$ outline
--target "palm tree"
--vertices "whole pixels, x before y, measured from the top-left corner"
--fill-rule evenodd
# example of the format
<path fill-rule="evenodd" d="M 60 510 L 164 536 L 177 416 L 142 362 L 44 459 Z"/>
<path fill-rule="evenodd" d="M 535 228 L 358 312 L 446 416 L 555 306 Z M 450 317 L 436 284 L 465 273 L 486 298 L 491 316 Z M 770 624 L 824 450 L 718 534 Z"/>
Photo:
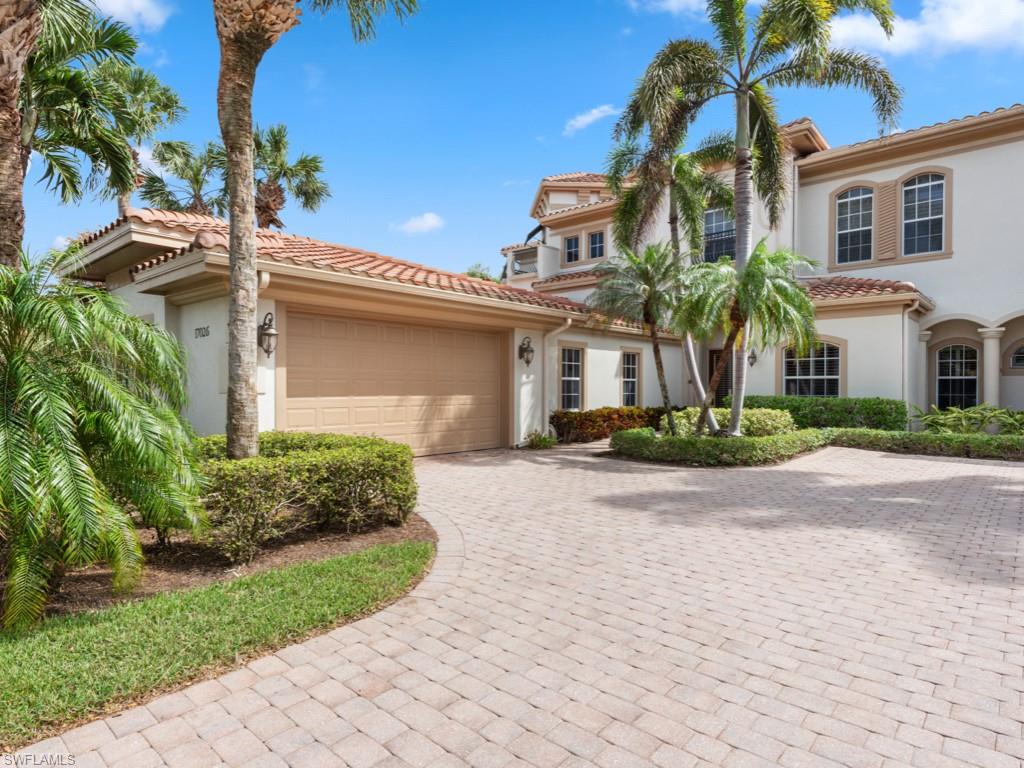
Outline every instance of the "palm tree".
<path fill-rule="evenodd" d="M 286 125 L 278 124 L 264 130 L 257 127 L 254 133 L 254 149 L 256 170 L 255 203 L 257 225 L 262 228 L 276 227 L 285 228 L 279 216 L 286 203 L 286 194 L 295 200 L 303 210 L 315 212 L 330 195 L 329 187 L 321 176 L 323 172 L 323 161 L 320 155 L 301 154 L 294 162 L 289 161 L 289 145 Z"/>
<path fill-rule="evenodd" d="M 815 337 L 813 300 L 794 275 L 799 268 L 814 267 L 814 262 L 789 250 L 768 251 L 763 239 L 754 250 L 742 272 L 725 256 L 720 261 L 694 264 L 687 268 L 683 276 L 685 291 L 677 307 L 677 322 L 690 329 L 701 339 L 709 339 L 720 333 L 724 335 L 723 352 L 712 374 L 696 427 L 696 433 L 701 435 L 714 398 L 714 393 L 727 366 L 729 354 L 735 350 L 739 338 L 746 328 L 762 348 L 785 343 L 791 344 L 799 350 L 806 350 Z"/>
<path fill-rule="evenodd" d="M 668 218 L 671 248 L 680 264 L 684 263 L 680 233 L 681 218 L 687 235 L 690 261 L 698 257 L 703 248 L 704 214 L 708 207 L 733 207 L 732 191 L 713 170 L 731 148 L 731 143 L 718 136 L 707 139 L 695 153 L 678 154 L 669 140 L 652 140 L 642 149 L 636 136 L 620 137 L 621 142 L 610 154 L 608 167 L 610 188 L 619 199 L 613 224 L 613 233 L 618 247 L 637 250 L 648 235 L 668 195 Z M 705 400 L 705 392 L 699 373 L 692 335 L 687 330 L 683 334 L 683 349 L 691 382 L 699 403 Z M 676 135 L 674 147 L 682 147 L 685 137 L 681 131 Z M 710 417 L 712 430 L 717 432 L 718 426 L 713 413 Z"/>
<path fill-rule="evenodd" d="M 736 235 L 736 271 L 743 273 L 752 250 L 753 187 L 767 210 L 771 226 L 777 226 L 785 199 L 786 144 L 777 119 L 772 88 L 797 86 L 858 88 L 869 93 L 882 130 L 893 127 L 901 105 L 901 90 L 877 57 L 830 47 L 830 25 L 840 11 L 865 10 L 872 14 L 886 34 L 892 33 L 894 14 L 889 0 L 764 0 L 755 19 L 748 16 L 748 0 L 708 0 L 708 17 L 718 45 L 699 39 L 672 40 L 657 54 L 640 81 L 618 124 L 622 135 L 639 135 L 647 124 L 654 139 L 668 141 L 684 126 L 690 125 L 708 103 L 719 97 L 731 98 L 735 103 L 734 172 Z M 733 402 L 729 433 L 739 434 L 745 387 L 747 336 L 740 328 L 733 369 Z M 760 177 L 754 175 L 754 157 L 765 168 Z"/>
<path fill-rule="evenodd" d="M 5 548 L 3 623 L 7 627 L 27 625 L 39 616 L 62 568 L 106 561 L 113 569 L 115 589 L 130 589 L 140 572 L 141 552 L 131 515 L 137 512 L 145 523 L 163 531 L 175 527 L 197 530 L 203 523 L 197 502 L 191 432 L 180 414 L 186 399 L 186 369 L 182 350 L 170 334 L 130 314 L 109 291 L 54 277 L 74 266 L 75 253 L 54 254 L 34 264 L 24 255 L 18 269 L 0 265 L 0 498 L 0 540 Z"/>
<path fill-rule="evenodd" d="M 218 85 L 218 116 L 227 157 L 229 212 L 229 274 L 230 286 L 227 425 L 228 455 L 234 459 L 258 454 L 257 374 L 257 285 L 252 100 L 257 68 L 263 56 L 284 34 L 299 24 L 301 4 L 293 0 L 213 0 L 215 23 L 221 51 L 221 59 Z M 309 0 L 313 9 L 325 12 L 341 6 L 347 10 L 353 36 L 358 43 L 374 37 L 378 18 L 391 11 L 401 20 L 417 10 L 419 0 Z"/>
<path fill-rule="evenodd" d="M 224 165 L 224 150 L 218 145 L 210 141 L 201 152 L 185 141 L 156 142 L 153 152 L 153 160 L 171 176 L 171 180 L 148 169 L 143 171 L 139 192 L 144 201 L 157 208 L 207 215 L 223 215 L 227 207 L 225 191 L 222 185 Z"/>
<path fill-rule="evenodd" d="M 120 132 L 132 142 L 131 151 L 136 189 L 144 180 L 140 158 L 140 151 L 145 143 L 153 138 L 158 131 L 180 120 L 186 111 L 177 93 L 171 88 L 161 82 L 155 74 L 139 66 L 128 65 L 108 59 L 97 68 L 97 75 L 105 90 L 117 96 L 120 101 L 117 112 L 117 121 Z M 132 190 L 117 190 L 108 188 L 108 192 L 116 196 L 119 216 L 124 216 L 131 202 Z"/>
<path fill-rule="evenodd" d="M 594 272 L 599 279 L 598 287 L 588 300 L 593 311 L 603 316 L 605 322 L 620 319 L 641 324 L 644 332 L 650 337 L 663 405 L 667 413 L 671 414 L 672 405 L 661 353 L 660 330 L 672 322 L 674 306 L 680 291 L 682 271 L 678 260 L 670 245 L 649 245 L 640 253 L 627 249 L 622 249 L 606 263 L 596 268 Z M 670 433 L 677 434 L 674 419 L 668 418 Z"/>

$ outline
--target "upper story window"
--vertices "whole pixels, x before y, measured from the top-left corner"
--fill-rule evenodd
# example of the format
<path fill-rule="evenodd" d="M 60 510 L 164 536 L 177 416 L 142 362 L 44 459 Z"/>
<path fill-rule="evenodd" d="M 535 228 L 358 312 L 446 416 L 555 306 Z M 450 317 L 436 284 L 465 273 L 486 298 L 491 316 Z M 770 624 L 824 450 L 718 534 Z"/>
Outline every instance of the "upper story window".
<path fill-rule="evenodd" d="M 872 256 L 874 192 L 870 187 L 855 187 L 845 191 L 836 197 L 836 263 L 845 264 L 871 260 Z"/>
<path fill-rule="evenodd" d="M 818 341 L 806 354 L 801 355 L 792 347 L 786 349 L 783 370 L 784 395 L 824 397 L 838 397 L 840 393 L 841 359 L 839 345 Z"/>
<path fill-rule="evenodd" d="M 953 407 L 966 408 L 978 405 L 978 350 L 965 344 L 952 344 L 938 349 L 937 356 L 936 404 L 939 409 Z"/>
<path fill-rule="evenodd" d="M 725 256 L 734 259 L 736 251 L 736 244 L 735 221 L 731 211 L 725 208 L 715 208 L 706 211 L 704 217 L 704 260 L 708 262 L 714 262 Z"/>
<path fill-rule="evenodd" d="M 605 255 L 605 232 L 602 230 L 589 233 L 588 238 L 588 255 L 590 259 L 602 259 Z"/>
<path fill-rule="evenodd" d="M 907 180 L 903 185 L 903 255 L 914 255 L 943 252 L 944 248 L 944 229 L 946 180 L 944 175 L 937 173 L 924 173 Z"/>
<path fill-rule="evenodd" d="M 563 255 L 565 263 L 574 263 L 580 261 L 580 240 L 579 236 L 569 236 L 564 238 L 563 245 Z"/>

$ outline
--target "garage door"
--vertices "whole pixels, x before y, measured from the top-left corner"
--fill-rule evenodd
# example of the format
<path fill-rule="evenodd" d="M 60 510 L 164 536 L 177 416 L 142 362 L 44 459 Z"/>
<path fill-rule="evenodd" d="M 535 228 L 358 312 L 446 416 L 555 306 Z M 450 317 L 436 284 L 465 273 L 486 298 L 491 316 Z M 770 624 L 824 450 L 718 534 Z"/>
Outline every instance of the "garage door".
<path fill-rule="evenodd" d="M 334 317 L 289 310 L 286 325 L 287 394 L 285 408 L 285 429 L 359 434 L 373 434 L 409 444 L 418 455 L 493 448 L 501 444 L 501 342 L 498 334 Z"/>

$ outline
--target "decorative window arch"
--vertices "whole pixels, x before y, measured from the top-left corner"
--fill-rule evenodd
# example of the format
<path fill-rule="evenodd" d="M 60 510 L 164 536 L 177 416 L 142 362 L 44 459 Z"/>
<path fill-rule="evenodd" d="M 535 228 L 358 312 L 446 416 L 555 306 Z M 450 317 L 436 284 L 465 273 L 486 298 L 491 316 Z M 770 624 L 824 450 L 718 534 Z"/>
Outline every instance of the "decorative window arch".
<path fill-rule="evenodd" d="M 845 344 L 838 343 L 838 340 L 819 340 L 807 352 L 799 353 L 793 346 L 782 349 L 781 382 L 781 393 L 785 395 L 820 397 L 839 397 L 846 393 L 843 380 Z"/>
<path fill-rule="evenodd" d="M 861 185 L 851 187 L 835 196 L 835 263 L 840 264 L 848 264 L 869 261 L 873 258 L 874 222 L 874 188 Z"/>
<path fill-rule="evenodd" d="M 1015 369 L 1024 369 L 1024 344 L 1013 351 L 1010 357 L 1010 368 Z"/>
<path fill-rule="evenodd" d="M 955 407 L 965 408 L 979 404 L 979 384 L 980 354 L 977 347 L 958 342 L 942 345 L 935 351 L 935 404 L 940 409 Z"/>
<path fill-rule="evenodd" d="M 948 173 L 935 169 L 926 169 L 904 180 L 901 185 L 902 250 L 903 256 L 916 256 L 945 253 L 951 245 L 947 242 L 949 213 L 948 196 Z"/>

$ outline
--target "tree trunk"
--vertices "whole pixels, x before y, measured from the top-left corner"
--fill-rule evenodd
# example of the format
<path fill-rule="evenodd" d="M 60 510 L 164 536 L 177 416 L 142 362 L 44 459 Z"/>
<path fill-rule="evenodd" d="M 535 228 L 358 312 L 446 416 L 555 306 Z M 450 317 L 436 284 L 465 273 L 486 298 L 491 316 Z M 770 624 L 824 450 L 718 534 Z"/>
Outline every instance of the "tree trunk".
<path fill-rule="evenodd" d="M 691 385 L 694 391 L 696 402 L 703 403 L 706 396 L 697 362 L 693 337 L 687 330 L 682 345 Z M 674 189 L 670 182 L 669 191 L 669 225 L 671 246 L 677 262 L 682 263 L 681 244 L 679 229 L 678 203 Z M 709 412 L 708 417 L 709 428 L 716 433 L 719 428 L 714 414 Z"/>
<path fill-rule="evenodd" d="M 254 43 L 251 38 L 220 36 L 221 62 L 218 87 L 218 115 L 227 161 L 227 186 L 229 201 L 229 271 L 230 293 L 228 352 L 227 451 L 230 458 L 243 458 L 257 455 L 259 450 L 259 432 L 257 398 L 257 305 L 258 283 L 255 229 L 255 208 L 252 121 L 252 97 L 257 67 L 268 46 Z"/>
<path fill-rule="evenodd" d="M 0 14 L 0 264 L 16 268 L 20 263 L 24 232 L 25 216 L 23 196 L 25 169 L 22 139 L 22 122 L 19 107 L 19 93 L 27 60 L 35 46 L 41 29 L 41 15 L 38 0 L 16 0 L 4 4 Z"/>
<path fill-rule="evenodd" d="M 723 350 L 717 361 L 716 366 L 710 379 L 708 393 L 702 403 L 700 412 L 695 428 L 695 435 L 701 435 L 705 424 L 710 422 L 709 418 L 715 416 L 711 411 L 714 400 L 714 394 L 727 366 L 730 353 L 733 349 L 739 332 L 738 326 L 731 329 L 723 345 Z M 710 427 L 712 434 L 716 434 L 720 430 Z"/>
<path fill-rule="evenodd" d="M 664 407 L 667 415 L 667 422 L 670 434 L 674 436 L 678 434 L 674 417 L 661 353 L 660 344 L 656 323 L 648 323 L 657 376 Z"/>
<path fill-rule="evenodd" d="M 123 192 L 118 194 L 117 200 L 118 212 L 118 217 L 121 218 L 125 217 L 129 208 L 130 208 L 132 193 L 128 192 Z"/>
<path fill-rule="evenodd" d="M 752 158 L 749 107 L 749 93 L 741 88 L 736 97 L 736 162 L 734 174 L 734 197 L 736 236 L 736 270 L 741 276 L 752 251 L 752 229 L 753 199 Z M 729 427 L 729 434 L 741 435 L 740 425 L 745 393 L 746 374 L 747 335 L 745 332 L 740 343 L 733 352 L 733 374 L 732 403 Z"/>

